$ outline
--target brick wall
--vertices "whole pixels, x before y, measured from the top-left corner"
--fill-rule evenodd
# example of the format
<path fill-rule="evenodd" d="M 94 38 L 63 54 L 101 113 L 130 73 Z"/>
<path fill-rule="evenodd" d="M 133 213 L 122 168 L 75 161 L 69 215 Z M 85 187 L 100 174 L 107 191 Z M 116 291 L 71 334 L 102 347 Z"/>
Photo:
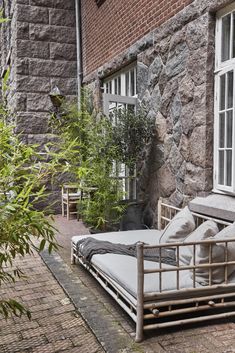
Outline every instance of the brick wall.
<path fill-rule="evenodd" d="M 173 16 L 193 1 L 191 0 L 110 0 L 106 0 L 99 8 L 94 0 L 82 1 L 82 16 L 83 38 L 83 52 L 84 74 L 87 75 L 120 53 L 146 34 L 160 25 Z"/>

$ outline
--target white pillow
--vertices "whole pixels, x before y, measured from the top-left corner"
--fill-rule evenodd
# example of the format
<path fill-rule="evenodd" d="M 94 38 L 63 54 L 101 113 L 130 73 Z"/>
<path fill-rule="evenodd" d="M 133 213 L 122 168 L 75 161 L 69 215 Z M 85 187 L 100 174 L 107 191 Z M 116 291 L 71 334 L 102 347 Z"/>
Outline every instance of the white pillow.
<path fill-rule="evenodd" d="M 196 247 L 196 258 L 195 263 L 196 265 L 201 264 L 209 264 L 209 256 L 210 248 L 209 244 L 201 244 Z M 209 285 L 209 268 L 199 268 L 195 270 L 195 278 L 196 282 L 204 286 Z M 218 244 L 212 244 L 212 263 L 220 263 L 224 262 L 225 253 L 224 251 L 224 247 Z M 224 266 L 213 267 L 211 273 L 211 284 L 216 284 L 224 282 L 225 276 Z M 215 239 L 214 238 L 204 238 L 201 240 Z M 193 257 L 190 263 L 190 265 L 193 265 Z M 191 275 L 193 280 L 193 270 L 191 270 Z"/>
<path fill-rule="evenodd" d="M 160 243 L 164 243 L 181 242 L 186 238 L 188 234 L 192 232 L 195 228 L 195 222 L 193 216 L 190 211 L 188 207 L 186 205 L 186 207 L 176 214 L 175 216 L 164 229 L 162 234 L 160 238 Z"/>
<path fill-rule="evenodd" d="M 235 221 L 234 223 L 226 227 L 218 233 L 216 234 L 215 239 L 221 240 L 230 238 L 234 238 L 234 241 L 235 239 Z M 235 241 L 234 242 L 229 242 L 228 245 L 228 261 L 235 261 Z M 235 265 L 232 265 L 228 266 L 228 276 L 232 274 L 235 270 Z M 220 246 L 224 247 L 224 252 L 225 250 L 225 243 L 220 243 Z"/>
<path fill-rule="evenodd" d="M 213 220 L 209 220 L 204 222 L 190 234 L 186 237 L 183 243 L 198 241 L 211 237 L 213 237 L 217 232 L 218 234 L 219 230 L 217 224 Z M 180 246 L 179 249 L 179 258 L 180 264 L 185 265 L 189 265 L 192 257 L 193 255 L 193 246 Z"/>

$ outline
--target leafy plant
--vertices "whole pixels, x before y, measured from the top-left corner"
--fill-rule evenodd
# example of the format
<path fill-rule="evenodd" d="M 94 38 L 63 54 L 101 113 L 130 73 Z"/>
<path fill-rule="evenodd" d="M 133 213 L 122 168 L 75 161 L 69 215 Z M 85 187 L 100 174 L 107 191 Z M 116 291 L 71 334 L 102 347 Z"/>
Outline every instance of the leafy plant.
<path fill-rule="evenodd" d="M 19 277 L 25 276 L 19 268 L 12 268 L 14 259 L 18 257 L 33 253 L 34 251 L 39 252 L 48 247 L 49 252 L 58 248 L 54 235 L 55 229 L 53 225 L 51 217 L 46 216 L 46 210 L 40 211 L 36 208 L 37 204 L 47 196 L 45 183 L 55 175 L 58 171 L 62 171 L 68 167 L 63 162 L 64 155 L 50 151 L 50 147 L 47 147 L 47 158 L 39 152 L 37 146 L 25 144 L 21 138 L 14 133 L 14 127 L 7 124 L 9 113 L 1 106 L 0 113 L 0 286 L 4 283 L 9 282 L 13 282 Z M 0 315 L 6 317 L 10 314 L 20 315 L 26 314 L 30 317 L 29 311 L 16 301 L 12 299 L 0 299 Z"/>

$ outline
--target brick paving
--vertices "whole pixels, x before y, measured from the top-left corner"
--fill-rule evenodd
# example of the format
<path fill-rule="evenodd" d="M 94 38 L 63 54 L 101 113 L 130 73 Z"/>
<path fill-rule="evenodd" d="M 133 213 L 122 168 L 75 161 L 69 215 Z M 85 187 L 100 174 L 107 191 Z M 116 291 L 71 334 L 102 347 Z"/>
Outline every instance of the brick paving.
<path fill-rule="evenodd" d="M 32 318 L 30 322 L 26 317 L 20 318 L 11 317 L 7 321 L 0 319 L 0 353 L 54 353 L 58 352 L 71 353 L 99 353 L 103 352 L 114 353 L 220 353 L 235 353 L 235 320 L 214 321 L 210 323 L 201 324 L 149 332 L 141 344 L 135 344 L 134 339 L 135 326 L 131 319 L 103 289 L 88 272 L 78 265 L 70 265 L 70 242 L 73 235 L 85 234 L 89 233 L 82 223 L 75 220 L 68 221 L 60 216 L 54 218 L 56 226 L 59 231 L 57 237 L 59 243 L 63 246 L 58 253 L 49 254 L 45 251 L 41 254 L 44 261 L 37 255 L 18 260 L 17 264 L 30 276 L 26 279 L 18 280 L 16 284 L 2 286 L 0 292 L 0 297 L 12 296 L 24 302 L 32 312 Z"/>
<path fill-rule="evenodd" d="M 0 318 L 0 353 L 53 353 L 57 352 L 70 353 L 100 353 L 104 351 L 67 296 L 64 291 L 43 262 L 39 254 L 32 256 L 28 256 L 23 259 L 19 258 L 14 264 L 23 270 L 27 278 L 18 280 L 15 284 L 11 284 L 3 285 L 0 290 L 0 298 L 13 297 L 23 303 L 31 311 L 32 317 L 30 321 L 25 317 L 20 318 L 12 317 L 7 320 Z"/>

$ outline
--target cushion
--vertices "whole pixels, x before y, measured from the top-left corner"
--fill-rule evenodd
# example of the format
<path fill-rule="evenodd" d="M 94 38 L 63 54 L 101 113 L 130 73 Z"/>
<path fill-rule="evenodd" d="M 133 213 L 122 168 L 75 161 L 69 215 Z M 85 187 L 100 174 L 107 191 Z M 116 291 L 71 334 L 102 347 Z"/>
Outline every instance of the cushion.
<path fill-rule="evenodd" d="M 217 233 L 219 232 L 218 226 L 217 226 L 216 222 L 212 221 L 213 220 L 209 220 L 204 222 L 190 234 L 186 237 L 183 243 L 198 241 L 211 237 L 212 237 Z M 180 264 L 185 265 L 189 265 L 193 254 L 193 246 L 183 246 L 179 248 L 179 258 Z"/>
<path fill-rule="evenodd" d="M 235 239 L 235 221 L 234 223 L 226 227 L 218 233 L 216 234 L 215 239 L 221 240 L 230 238 L 234 238 L 234 241 Z M 228 261 L 235 261 L 235 241 L 234 242 L 229 242 L 228 245 Z M 228 276 L 232 274 L 235 270 L 235 265 L 232 265 L 228 266 Z M 220 243 L 220 246 L 223 246 L 225 250 L 225 243 Z"/>
<path fill-rule="evenodd" d="M 186 207 L 176 214 L 175 216 L 164 229 L 160 239 L 160 243 L 164 243 L 181 242 L 195 229 L 195 222 L 192 214 L 187 206 Z"/>
<path fill-rule="evenodd" d="M 209 244 L 201 244 L 196 247 L 196 257 L 195 264 L 209 264 L 209 256 L 210 248 Z M 224 247 L 219 244 L 212 244 L 212 263 L 220 263 L 224 262 L 225 254 Z M 195 278 L 196 282 L 202 285 L 209 285 L 209 268 L 201 268 L 195 270 L 196 276 Z M 224 272 L 224 266 L 220 266 L 212 268 L 212 279 L 211 284 L 218 284 L 224 282 L 224 277 L 225 279 Z M 193 265 L 193 257 L 190 263 L 190 265 Z M 191 270 L 192 276 L 193 279 L 193 270 Z M 209 238 L 203 238 L 202 240 L 205 240 Z M 208 239 L 215 239 L 214 238 L 210 238 Z"/>

